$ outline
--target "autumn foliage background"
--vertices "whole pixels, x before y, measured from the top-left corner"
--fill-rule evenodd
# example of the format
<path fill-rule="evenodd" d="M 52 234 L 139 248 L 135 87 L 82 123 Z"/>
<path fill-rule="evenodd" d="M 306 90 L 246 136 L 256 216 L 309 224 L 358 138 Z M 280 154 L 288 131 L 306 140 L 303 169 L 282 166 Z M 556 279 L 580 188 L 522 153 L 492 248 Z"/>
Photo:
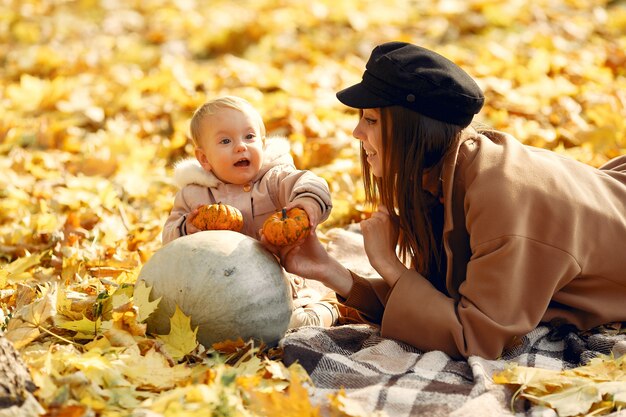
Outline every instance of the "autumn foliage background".
<path fill-rule="evenodd" d="M 140 406 L 164 414 L 173 412 L 164 395 L 192 395 L 178 390 L 218 389 L 215 402 L 195 391 L 196 403 L 243 414 L 259 412 L 249 394 L 265 383 L 263 392 L 295 394 L 305 404 L 306 394 L 298 390 L 298 371 L 281 369 L 278 361 L 261 362 L 236 374 L 249 379 L 218 379 L 227 366 L 203 350 L 185 358 L 171 355 L 161 340 L 143 335 L 127 285 L 132 285 L 142 264 L 161 246 L 160 233 L 176 192 L 171 176 L 172 163 L 193 153 L 186 134 L 192 111 L 207 99 L 228 93 L 243 96 L 254 104 L 264 117 L 270 135 L 288 136 L 298 168 L 311 169 L 328 180 L 333 195 L 334 211 L 322 230 L 357 222 L 368 210 L 363 204 L 357 141 L 350 137 L 357 115 L 337 102 L 335 92 L 359 80 L 369 53 L 377 43 L 403 39 L 435 50 L 463 66 L 485 91 L 486 105 L 477 120 L 512 134 L 525 143 L 551 149 L 596 166 L 626 151 L 626 10 L 625 1 L 585 0 L 421 0 L 310 0 L 201 1 L 197 0 L 2 0 L 0 12 L 0 331 L 20 331 L 17 344 L 39 387 L 36 397 L 47 412 L 94 412 L 100 415 L 124 415 Z M 164 370 L 162 384 L 128 372 L 106 373 L 104 364 L 123 353 L 134 361 L 156 360 Z M 68 375 L 83 371 L 84 380 L 68 382 Z"/>

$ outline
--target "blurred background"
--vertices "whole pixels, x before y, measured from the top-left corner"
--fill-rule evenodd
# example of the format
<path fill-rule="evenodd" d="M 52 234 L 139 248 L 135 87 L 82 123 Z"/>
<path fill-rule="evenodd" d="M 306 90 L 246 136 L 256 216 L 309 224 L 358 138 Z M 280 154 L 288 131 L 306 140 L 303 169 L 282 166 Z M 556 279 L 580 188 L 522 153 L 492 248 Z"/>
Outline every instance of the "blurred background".
<path fill-rule="evenodd" d="M 335 99 L 335 92 L 359 80 L 370 52 L 376 44 L 392 40 L 409 41 L 437 51 L 464 67 L 485 91 L 486 105 L 476 120 L 512 134 L 525 143 L 551 149 L 595 166 L 626 152 L 626 2 L 599 0 L 308 0 L 194 1 L 188 0 L 0 0 L 0 266 L 28 255 L 39 254 L 35 279 L 67 278 L 80 270 L 87 274 L 118 276 L 121 270 L 136 268 L 160 246 L 160 231 L 171 207 L 176 190 L 171 181 L 171 164 L 193 153 L 188 137 L 188 123 L 194 109 L 206 100 L 222 94 L 241 95 L 260 109 L 270 135 L 288 136 L 298 168 L 310 169 L 329 180 L 334 200 L 333 215 L 320 229 L 345 226 L 367 216 L 359 175 L 358 142 L 351 137 L 358 116 Z"/>
<path fill-rule="evenodd" d="M 194 154 L 187 133 L 192 111 L 207 100 L 223 94 L 241 95 L 260 110 L 270 134 L 288 137 L 297 167 L 312 170 L 329 181 L 334 205 L 331 217 L 319 227 L 322 240 L 329 241 L 329 229 L 351 225 L 369 215 L 362 191 L 358 141 L 351 137 L 358 115 L 338 102 L 334 93 L 360 80 L 368 56 L 377 44 L 393 40 L 409 41 L 434 50 L 463 66 L 485 91 L 486 104 L 476 121 L 512 134 L 524 143 L 550 149 L 594 166 L 626 152 L 626 1 L 590 0 L 239 0 L 0 0 L 0 341 L 11 332 L 37 386 L 36 399 L 47 411 L 45 416 L 125 416 L 146 398 L 160 399 L 149 407 L 183 407 L 226 415 L 226 399 L 231 411 L 248 403 L 252 391 L 267 390 L 268 367 L 243 379 L 223 375 L 235 375 L 206 367 L 176 384 L 190 388 L 183 392 L 166 385 L 149 388 L 156 377 L 174 371 L 163 350 L 154 359 L 156 339 L 146 336 L 136 312 L 141 299 L 128 300 L 141 267 L 161 245 L 161 232 L 177 191 L 172 181 L 172 164 Z M 151 360 L 149 377 L 126 376 L 117 346 L 133 346 L 136 361 Z M 273 364 L 272 379 L 285 373 Z M 201 374 L 206 380 L 194 391 Z"/>

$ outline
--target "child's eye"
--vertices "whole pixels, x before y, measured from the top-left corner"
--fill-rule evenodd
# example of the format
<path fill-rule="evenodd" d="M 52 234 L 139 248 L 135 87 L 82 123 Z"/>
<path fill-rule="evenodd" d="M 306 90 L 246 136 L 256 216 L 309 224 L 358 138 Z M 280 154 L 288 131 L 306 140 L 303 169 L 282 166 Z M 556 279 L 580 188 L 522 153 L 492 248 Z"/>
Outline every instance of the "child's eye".
<path fill-rule="evenodd" d="M 251 140 L 255 138 L 256 137 L 255 134 L 251 133 L 247 135 L 246 138 L 246 139 Z"/>
<path fill-rule="evenodd" d="M 227 144 L 231 142 L 229 138 L 222 138 L 219 143 L 222 144 Z"/>

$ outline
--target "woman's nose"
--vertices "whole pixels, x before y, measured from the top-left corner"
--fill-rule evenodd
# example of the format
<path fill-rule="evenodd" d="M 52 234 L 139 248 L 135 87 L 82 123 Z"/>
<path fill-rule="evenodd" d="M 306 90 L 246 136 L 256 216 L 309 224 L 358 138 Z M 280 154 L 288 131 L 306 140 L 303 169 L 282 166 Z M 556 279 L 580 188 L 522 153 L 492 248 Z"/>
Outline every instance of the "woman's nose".
<path fill-rule="evenodd" d="M 360 122 L 359 122 L 353 131 L 353 137 L 357 139 L 362 141 L 364 137 L 360 128 Z"/>

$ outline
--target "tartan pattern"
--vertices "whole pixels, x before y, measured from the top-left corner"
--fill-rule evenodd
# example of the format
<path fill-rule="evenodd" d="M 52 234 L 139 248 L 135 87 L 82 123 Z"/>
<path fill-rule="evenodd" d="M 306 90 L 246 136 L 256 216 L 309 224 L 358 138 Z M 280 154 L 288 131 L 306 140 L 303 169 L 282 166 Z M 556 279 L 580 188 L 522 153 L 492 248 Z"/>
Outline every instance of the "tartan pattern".
<path fill-rule="evenodd" d="M 323 407 L 328 402 L 328 395 L 344 387 L 348 400 L 359 405 L 363 416 L 384 415 L 395 417 L 412 416 L 529 416 L 540 407 L 529 408 L 529 404 L 519 400 L 515 404 L 515 414 L 510 409 L 511 390 L 490 380 L 492 373 L 503 369 L 509 363 L 558 370 L 570 368 L 583 364 L 599 354 L 609 354 L 618 342 L 621 349 L 626 343 L 626 335 L 601 331 L 579 333 L 569 326 L 542 325 L 520 339 L 519 343 L 497 360 L 486 360 L 479 357 L 471 357 L 467 360 L 453 360 L 441 351 L 422 352 L 404 343 L 381 337 L 376 327 L 360 324 L 350 324 L 331 328 L 307 327 L 291 330 L 281 341 L 286 366 L 298 361 L 308 371 L 314 385 L 311 391 L 311 399 Z"/>

